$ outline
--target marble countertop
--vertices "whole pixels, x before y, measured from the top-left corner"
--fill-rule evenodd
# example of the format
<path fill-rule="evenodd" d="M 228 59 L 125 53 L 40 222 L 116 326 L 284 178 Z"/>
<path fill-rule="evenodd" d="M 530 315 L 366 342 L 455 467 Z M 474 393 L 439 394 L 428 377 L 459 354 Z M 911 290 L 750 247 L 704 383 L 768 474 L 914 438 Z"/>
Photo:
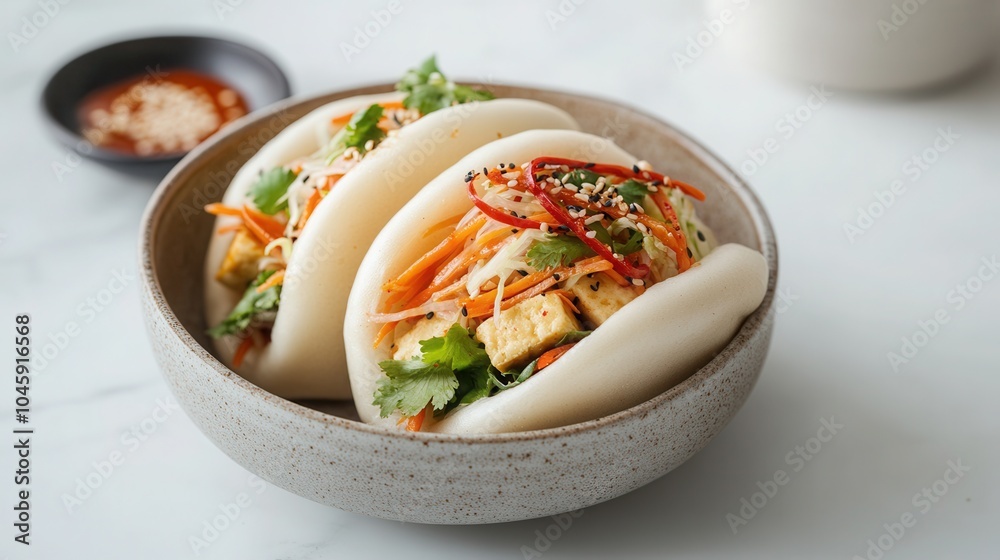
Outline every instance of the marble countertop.
<path fill-rule="evenodd" d="M 31 548 L 13 542 L 14 438 L 0 442 L 1 558 L 183 558 L 300 559 L 369 556 L 375 558 L 525 558 L 625 558 L 988 558 L 1000 551 L 1000 294 L 997 156 L 1000 151 L 1000 69 L 994 64 L 953 87 L 919 95 L 870 96 L 830 91 L 820 103 L 811 85 L 784 81 L 746 69 L 712 47 L 681 71 L 670 58 L 703 26 L 698 2 L 544 0 L 540 2 L 409 2 L 357 52 L 345 57 L 344 48 L 388 3 L 238 0 L 180 0 L 160 3 L 48 0 L 17 0 L 0 6 L 2 29 L 9 38 L 47 4 L 54 13 L 25 43 L 0 47 L 3 193 L 0 209 L 0 319 L 12 325 L 16 313 L 31 313 L 36 347 L 52 346 L 33 379 Z M 211 444 L 175 405 L 156 368 L 141 320 L 136 275 L 137 223 L 156 182 L 74 157 L 47 133 L 36 101 L 47 74 L 80 50 L 118 37 L 161 32 L 198 32 L 242 39 L 260 45 L 284 66 L 298 95 L 392 79 L 426 53 L 436 52 L 452 75 L 593 93 L 630 103 L 678 124 L 745 173 L 767 206 L 778 233 L 781 260 L 780 309 L 772 349 L 757 389 L 733 422 L 706 449 L 670 475 L 617 500 L 589 508 L 566 529 L 552 530 L 553 519 L 474 527 L 421 526 L 381 521 L 326 508 L 255 479 Z M 0 387 L 2 426 L 13 427 L 13 384 L 10 376 Z M 206 524 L 238 500 L 245 505 L 223 531 L 206 532 Z M 763 162 L 762 146 L 778 146 Z"/>

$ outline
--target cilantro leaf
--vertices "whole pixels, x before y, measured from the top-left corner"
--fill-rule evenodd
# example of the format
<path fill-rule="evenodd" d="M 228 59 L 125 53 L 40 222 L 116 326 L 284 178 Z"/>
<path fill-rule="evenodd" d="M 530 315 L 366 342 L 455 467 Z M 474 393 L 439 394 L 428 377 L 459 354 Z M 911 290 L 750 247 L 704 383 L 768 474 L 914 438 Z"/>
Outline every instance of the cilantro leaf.
<path fill-rule="evenodd" d="M 552 347 L 555 348 L 572 343 L 576 343 L 582 340 L 591 334 L 594 331 L 569 331 Z"/>
<path fill-rule="evenodd" d="M 382 105 L 374 104 L 364 110 L 356 112 L 343 130 L 345 134 L 343 140 L 343 146 L 357 148 L 362 154 L 367 151 L 365 147 L 369 139 L 376 144 L 386 137 L 386 133 L 377 126 L 383 115 L 384 111 Z"/>
<path fill-rule="evenodd" d="M 247 289 L 230 314 L 218 325 L 208 330 L 207 333 L 214 338 L 218 338 L 222 336 L 236 334 L 245 330 L 258 315 L 276 310 L 280 302 L 281 285 L 269 288 L 261 293 L 257 293 L 256 289 L 273 274 L 274 270 L 268 270 L 260 273 Z"/>
<path fill-rule="evenodd" d="M 285 167 L 275 167 L 261 175 L 249 191 L 250 196 L 258 210 L 265 214 L 273 215 L 287 207 L 287 200 L 278 201 L 286 194 L 288 188 L 298 175 Z"/>
<path fill-rule="evenodd" d="M 579 187 L 584 183 L 588 183 L 596 185 L 596 183 L 600 176 L 597 174 L 585 168 L 578 168 L 565 174 L 561 178 L 561 182 L 564 184 L 571 184 Z"/>
<path fill-rule="evenodd" d="M 389 360 L 378 363 L 387 377 L 379 380 L 373 403 L 380 407 L 381 417 L 387 417 L 394 411 L 398 410 L 405 416 L 414 416 L 430 403 L 436 409 L 444 408 L 453 397 L 459 385 L 458 380 L 451 368 L 446 365 L 438 363 L 427 364 L 420 360 Z"/>
<path fill-rule="evenodd" d="M 527 252 L 528 264 L 539 270 L 564 266 L 584 256 L 592 255 L 593 251 L 585 243 L 575 236 L 565 235 L 558 235 L 542 241 L 536 241 Z"/>
<path fill-rule="evenodd" d="M 616 190 L 622 197 L 626 204 L 642 204 L 649 192 L 645 184 L 633 179 L 629 179 L 616 186 Z"/>
<path fill-rule="evenodd" d="M 420 342 L 422 353 L 420 357 L 407 360 L 385 360 L 378 365 L 387 376 L 380 380 L 372 403 L 379 406 L 381 415 L 385 418 L 397 410 L 405 416 L 413 416 L 429 404 L 436 411 L 445 410 L 489 396 L 490 389 L 489 380 L 494 371 L 482 344 L 475 340 L 469 330 L 455 323 L 443 337 L 436 337 Z"/>
<path fill-rule="evenodd" d="M 431 56 L 415 68 L 408 70 L 396 85 L 396 90 L 407 94 L 403 101 L 405 108 L 416 109 L 423 115 L 457 104 L 489 100 L 495 98 L 489 91 L 456 84 L 444 77 L 437 65 L 435 56 Z"/>
<path fill-rule="evenodd" d="M 630 234 L 628 240 L 624 243 L 616 241 L 615 240 L 613 245 L 614 251 L 622 255 L 629 255 L 639 251 L 643 248 L 644 235 L 640 231 L 634 230 L 629 230 Z"/>

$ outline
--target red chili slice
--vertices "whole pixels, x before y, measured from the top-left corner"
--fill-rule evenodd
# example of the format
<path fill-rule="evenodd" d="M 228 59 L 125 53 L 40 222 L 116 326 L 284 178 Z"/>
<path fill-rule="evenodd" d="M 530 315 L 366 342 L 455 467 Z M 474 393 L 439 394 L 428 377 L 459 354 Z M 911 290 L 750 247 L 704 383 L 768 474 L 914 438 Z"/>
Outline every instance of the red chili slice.
<path fill-rule="evenodd" d="M 515 216 L 501 209 L 491 206 L 478 196 L 474 183 L 478 174 L 472 179 L 468 181 L 468 193 L 477 208 L 490 218 L 495 220 L 515 227 L 527 229 L 541 229 L 543 223 L 537 221 Z"/>

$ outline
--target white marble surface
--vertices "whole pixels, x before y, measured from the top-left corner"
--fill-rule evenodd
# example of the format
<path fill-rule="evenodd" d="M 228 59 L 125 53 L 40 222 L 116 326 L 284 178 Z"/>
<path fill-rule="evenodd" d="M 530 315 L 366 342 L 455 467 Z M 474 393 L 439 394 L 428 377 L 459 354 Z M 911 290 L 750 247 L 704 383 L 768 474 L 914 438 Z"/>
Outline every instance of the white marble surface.
<path fill-rule="evenodd" d="M 561 533 L 542 553 L 546 558 L 852 558 L 909 511 L 916 524 L 882 540 L 885 558 L 995 558 L 1000 544 L 1000 279 L 989 281 L 959 310 L 950 290 L 976 275 L 981 258 L 1000 254 L 1000 192 L 996 165 L 1000 144 L 1000 68 L 990 67 L 954 88 L 923 95 L 870 97 L 837 92 L 789 137 L 781 119 L 809 99 L 810 86 L 779 81 L 734 65 L 714 44 L 681 71 L 671 59 L 701 27 L 701 11 L 695 2 L 585 2 L 552 29 L 546 11 L 558 13 L 560 2 L 411 2 L 348 64 L 339 47 L 385 3 L 234 0 L 232 12 L 216 13 L 226 0 L 181 0 L 159 3 L 74 0 L 17 51 L 0 46 L 0 104 L 3 120 L 0 226 L 0 322 L 12 331 L 15 312 L 32 313 L 36 350 L 75 321 L 80 331 L 33 379 L 32 547 L 13 544 L 13 437 L 0 440 L 0 558 L 340 558 L 522 558 L 541 532 Z M 437 52 L 453 75 L 550 86 L 618 98 L 675 122 L 738 166 L 770 137 L 780 148 L 750 178 L 770 211 L 779 235 L 783 305 L 766 371 L 743 411 L 708 448 L 670 475 L 618 500 L 590 508 L 565 531 L 552 529 L 553 519 L 480 527 L 437 527 L 391 523 L 328 509 L 274 487 L 262 488 L 200 434 L 182 412 L 154 410 L 169 395 L 153 361 L 141 322 L 135 275 L 137 222 L 154 185 L 87 160 L 77 164 L 45 131 L 36 105 L 43 79 L 58 61 L 113 36 L 184 30 L 248 39 L 265 47 L 284 65 L 298 94 L 392 79 L 426 53 Z M 852 245 L 842 228 L 898 178 L 907 189 Z M 887 357 L 941 308 L 949 320 L 909 362 L 894 372 Z M 242 492 L 251 504 L 204 550 L 193 551 L 189 539 Z M 728 518 L 781 468 L 791 479 L 734 535 Z M 914 181 L 903 166 L 949 128 L 960 138 Z M 68 512 L 63 499 L 116 452 L 123 460 L 88 498 Z M 0 31 L 14 32 L 41 7 L 33 0 L 3 2 Z M 844 426 L 807 461 L 786 455 L 805 445 L 830 417 Z M 950 460 L 972 467 L 931 503 L 912 497 L 943 479 Z M 13 425 L 13 383 L 7 373 L 0 385 L 0 418 L 6 434 Z M 115 271 L 124 271 L 124 291 L 111 295 Z M 71 171 L 57 176 L 52 163 L 64 161 Z M 9 331 L 2 352 L 11 357 Z"/>

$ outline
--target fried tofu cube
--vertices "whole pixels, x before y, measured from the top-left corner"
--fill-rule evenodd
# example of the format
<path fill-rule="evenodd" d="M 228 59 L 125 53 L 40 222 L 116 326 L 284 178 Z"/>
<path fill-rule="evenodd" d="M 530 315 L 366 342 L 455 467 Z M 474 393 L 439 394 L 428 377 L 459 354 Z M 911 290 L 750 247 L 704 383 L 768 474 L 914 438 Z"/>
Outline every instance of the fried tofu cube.
<path fill-rule="evenodd" d="M 258 262 L 263 256 L 263 245 L 248 231 L 244 228 L 240 228 L 236 232 L 228 249 L 224 259 L 215 276 L 218 281 L 235 290 L 242 292 L 247 288 L 248 283 L 258 276 Z"/>
<path fill-rule="evenodd" d="M 409 331 L 396 338 L 393 353 L 393 360 L 408 360 L 422 355 L 420 342 L 432 338 L 444 336 L 455 322 L 438 316 L 428 319 L 424 317 L 419 319 Z"/>
<path fill-rule="evenodd" d="M 484 345 L 493 365 L 502 371 L 524 366 L 551 348 L 567 333 L 581 329 L 580 323 L 558 295 L 549 293 L 532 297 L 517 304 L 480 324 L 475 335 Z"/>
<path fill-rule="evenodd" d="M 584 319 L 599 327 L 612 315 L 638 296 L 637 290 L 630 286 L 621 286 L 610 277 L 602 273 L 595 273 L 591 278 L 583 277 L 570 290 L 577 299 L 575 303 Z"/>

